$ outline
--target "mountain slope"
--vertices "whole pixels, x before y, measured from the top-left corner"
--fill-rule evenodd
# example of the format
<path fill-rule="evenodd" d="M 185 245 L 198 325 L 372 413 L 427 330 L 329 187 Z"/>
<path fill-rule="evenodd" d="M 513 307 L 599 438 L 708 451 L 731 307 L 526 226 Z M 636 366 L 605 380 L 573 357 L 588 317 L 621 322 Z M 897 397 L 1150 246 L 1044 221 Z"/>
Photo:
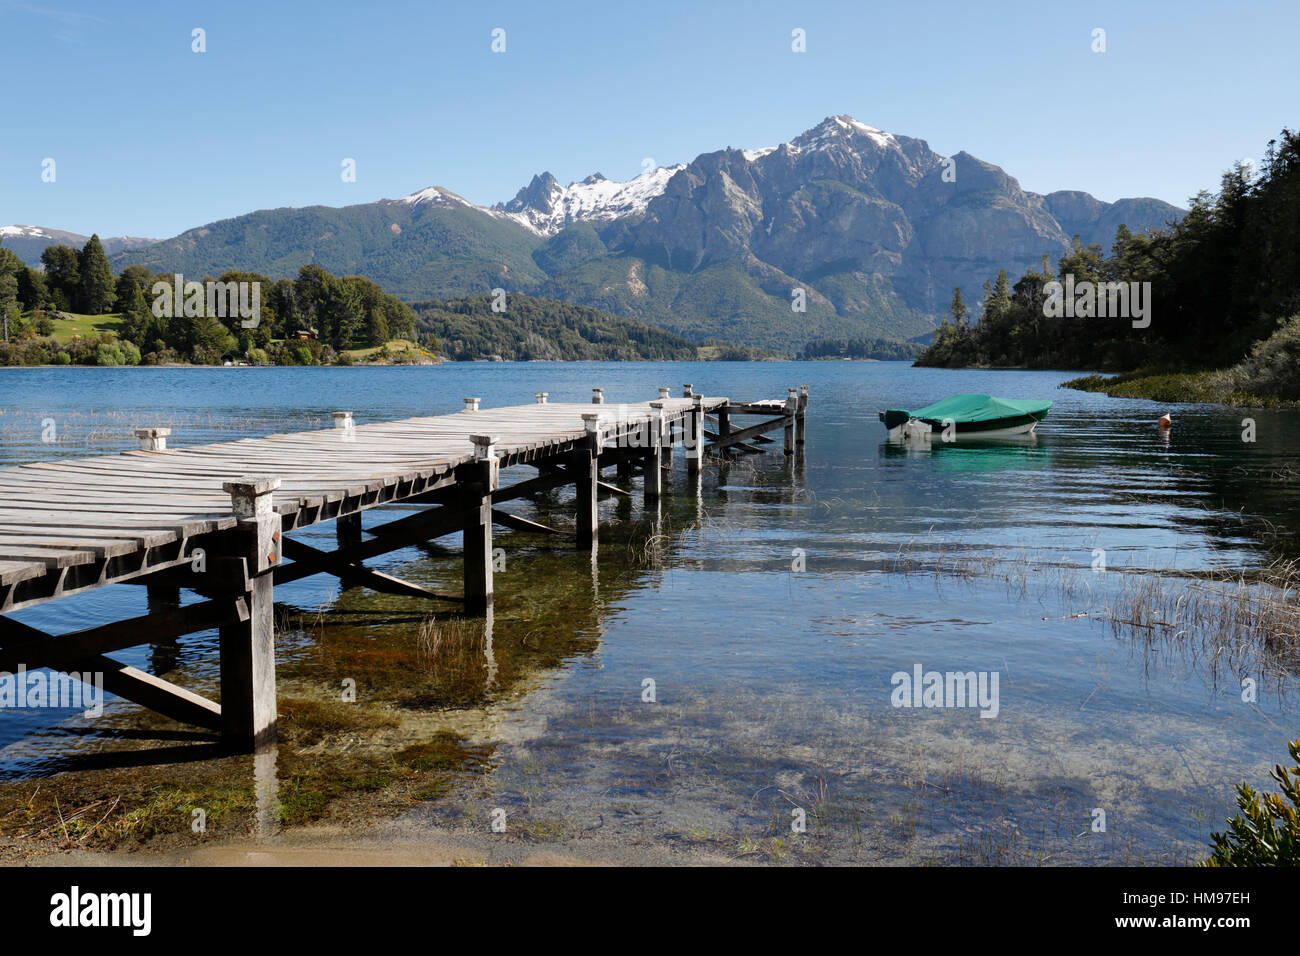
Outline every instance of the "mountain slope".
<path fill-rule="evenodd" d="M 192 230 L 153 246 L 119 255 L 113 265 L 140 264 L 153 269 L 195 276 L 218 275 L 229 269 L 249 269 L 275 276 L 293 276 L 303 264 L 314 263 L 334 274 L 364 274 L 395 295 L 409 299 L 438 295 L 466 295 L 501 287 L 528 292 L 547 278 L 530 255 L 540 240 L 518 225 L 489 215 L 450 192 L 433 186 L 405 198 L 339 208 L 320 206 L 259 211 Z"/>
<path fill-rule="evenodd" d="M 28 265 L 34 267 L 39 265 L 42 252 L 50 245 L 65 244 L 80 250 L 91 237 L 61 230 L 25 225 L 0 226 L 0 245 L 11 250 Z M 152 245 L 160 240 L 132 237 L 109 237 L 101 239 L 101 245 L 109 256 L 122 251 Z"/>
<path fill-rule="evenodd" d="M 1044 254 L 1060 255 L 1075 234 L 1108 248 L 1121 221 L 1135 232 L 1164 225 L 1182 211 L 1155 199 L 1125 199 L 1109 205 L 1081 192 L 1028 193 L 1003 169 L 963 152 L 943 158 L 921 140 L 877 130 L 848 116 L 833 116 L 779 147 L 707 152 L 686 165 L 657 168 L 622 184 L 596 174 L 565 188 L 549 172 L 537 175 L 508 202 L 481 208 L 438 186 L 402 198 L 346 207 L 265 210 L 196 229 L 152 246 L 116 253 L 116 268 L 132 263 L 199 276 L 237 267 L 288 276 L 313 261 L 334 273 L 365 275 L 408 300 L 477 294 L 500 288 L 593 306 L 651 322 L 695 339 L 714 337 L 792 351 L 819 337 L 908 339 L 932 330 L 959 284 L 969 305 L 977 305 L 983 282 L 1002 268 L 1017 276 Z"/>

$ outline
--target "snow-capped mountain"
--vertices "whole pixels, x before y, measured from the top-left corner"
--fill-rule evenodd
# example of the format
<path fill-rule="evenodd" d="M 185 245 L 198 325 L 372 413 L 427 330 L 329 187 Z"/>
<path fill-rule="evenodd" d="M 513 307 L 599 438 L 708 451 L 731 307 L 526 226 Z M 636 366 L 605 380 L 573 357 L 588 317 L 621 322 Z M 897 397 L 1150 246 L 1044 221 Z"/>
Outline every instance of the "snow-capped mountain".
<path fill-rule="evenodd" d="M 583 180 L 563 188 L 549 171 L 538 175 L 509 202 L 496 204 L 491 211 L 508 217 L 541 236 L 551 236 L 576 222 L 604 222 L 643 213 L 651 200 L 662 194 L 672 176 L 685 167 L 680 165 L 651 169 L 632 180 L 622 182 L 611 180 L 597 172 Z"/>
<path fill-rule="evenodd" d="M 80 249 L 90 237 L 66 231 L 35 226 L 15 224 L 0 226 L 0 246 L 11 250 L 29 265 L 38 265 L 42 251 L 49 245 L 66 244 Z M 132 237 L 101 237 L 101 243 L 108 255 L 153 244 L 160 240 Z"/>

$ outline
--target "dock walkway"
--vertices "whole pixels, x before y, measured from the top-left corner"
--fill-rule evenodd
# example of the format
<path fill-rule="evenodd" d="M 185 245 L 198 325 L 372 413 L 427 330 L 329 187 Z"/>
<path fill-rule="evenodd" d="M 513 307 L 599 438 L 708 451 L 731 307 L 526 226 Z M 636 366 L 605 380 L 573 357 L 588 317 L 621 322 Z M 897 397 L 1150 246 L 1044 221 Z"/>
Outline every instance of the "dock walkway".
<path fill-rule="evenodd" d="M 572 537 L 578 550 L 593 550 L 598 542 L 598 500 L 602 494 L 631 494 L 601 480 L 601 469 L 613 465 L 626 480 L 639 473 L 646 505 L 657 504 L 675 443 L 684 446 L 688 476 L 698 477 L 706 444 L 719 454 L 758 453 L 768 431 L 784 429 L 787 455 L 802 447 L 807 392 L 790 389 L 786 400 L 745 403 L 696 395 L 688 385 L 682 397 L 630 404 L 605 404 L 598 389 L 591 404 L 550 404 L 543 392 L 532 405 L 482 409 L 476 398 L 455 414 L 356 425 L 350 412 L 335 412 L 333 428 L 171 449 L 167 428 L 139 429 L 140 450 L 110 456 L 53 460 L 0 469 L 0 671 L 48 667 L 71 674 L 102 673 L 105 689 L 176 719 L 221 731 L 230 743 L 254 748 L 275 738 L 273 585 L 324 572 L 376 590 L 456 603 L 468 614 L 482 614 L 492 603 L 492 524 Z M 106 656 L 109 652 L 214 627 L 220 628 L 222 706 Z M 150 614 L 56 637 L 4 616 L 15 610 L 116 583 L 147 585 Z M 464 594 L 443 596 L 365 567 L 367 559 L 457 531 L 464 536 Z M 564 485 L 576 488 L 576 531 L 549 528 L 492 506 Z M 328 520 L 336 521 L 338 550 L 326 553 L 287 536 L 296 530 Z M 362 512 L 390 502 L 422 507 L 416 514 L 363 529 Z M 500 481 L 501 471 L 527 465 L 536 471 L 509 485 Z M 733 431 L 735 415 L 763 416 L 766 422 Z M 207 600 L 180 606 L 180 589 L 195 591 Z"/>

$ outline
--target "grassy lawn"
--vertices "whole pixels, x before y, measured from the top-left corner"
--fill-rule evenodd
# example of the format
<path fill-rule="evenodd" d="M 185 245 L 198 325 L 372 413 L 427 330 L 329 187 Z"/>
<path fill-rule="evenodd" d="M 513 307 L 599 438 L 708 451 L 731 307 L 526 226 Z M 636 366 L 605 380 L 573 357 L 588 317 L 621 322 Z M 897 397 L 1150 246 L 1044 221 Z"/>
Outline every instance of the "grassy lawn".
<path fill-rule="evenodd" d="M 54 336 L 61 345 L 71 341 L 75 334 L 83 338 L 109 331 L 119 333 L 122 322 L 120 314 L 86 315 L 71 313 L 61 313 L 72 317 L 67 319 L 53 319 Z M 48 313 L 52 318 L 54 313 Z"/>
<path fill-rule="evenodd" d="M 434 356 L 429 351 L 410 341 L 398 339 L 386 342 L 383 346 L 361 349 L 345 350 L 340 354 L 355 362 L 416 362 L 433 360 Z"/>

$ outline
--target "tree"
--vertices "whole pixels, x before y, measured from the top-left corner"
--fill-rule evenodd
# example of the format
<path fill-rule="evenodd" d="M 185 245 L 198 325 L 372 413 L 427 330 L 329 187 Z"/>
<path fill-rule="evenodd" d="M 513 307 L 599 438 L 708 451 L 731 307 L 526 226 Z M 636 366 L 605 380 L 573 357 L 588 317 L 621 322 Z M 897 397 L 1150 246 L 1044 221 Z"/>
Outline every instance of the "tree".
<path fill-rule="evenodd" d="M 49 300 L 49 291 L 44 274 L 32 268 L 25 268 L 17 275 L 18 293 L 21 307 L 27 311 L 45 306 Z"/>
<path fill-rule="evenodd" d="M 45 268 L 45 276 L 50 296 L 50 300 L 55 309 L 62 311 L 69 311 L 75 308 L 81 284 L 80 275 L 79 257 L 75 249 L 66 245 L 61 244 L 47 247 L 42 253 L 41 260 Z"/>
<path fill-rule="evenodd" d="M 97 315 L 107 313 L 114 303 L 114 277 L 108 259 L 97 235 L 90 236 L 79 257 L 80 287 L 79 308 L 82 313 Z"/>
<path fill-rule="evenodd" d="M 0 324 L 2 328 L 4 342 L 8 343 L 11 330 L 11 324 L 17 321 L 21 314 L 19 303 L 19 283 L 18 276 L 26 270 L 26 266 L 20 258 L 10 250 L 0 246 Z"/>
<path fill-rule="evenodd" d="M 952 322 L 955 326 L 960 327 L 966 324 L 967 308 L 962 299 L 960 286 L 954 288 L 954 293 L 949 312 Z"/>
<path fill-rule="evenodd" d="M 320 334 L 336 351 L 353 347 L 360 332 L 364 321 L 360 297 L 354 287 L 342 279 L 326 274 L 318 297 L 317 312 Z"/>
<path fill-rule="evenodd" d="M 116 303 L 122 316 L 121 336 L 139 347 L 143 348 L 153 330 L 152 315 L 143 290 L 137 279 L 137 274 L 125 269 L 117 281 L 115 292 Z"/>

